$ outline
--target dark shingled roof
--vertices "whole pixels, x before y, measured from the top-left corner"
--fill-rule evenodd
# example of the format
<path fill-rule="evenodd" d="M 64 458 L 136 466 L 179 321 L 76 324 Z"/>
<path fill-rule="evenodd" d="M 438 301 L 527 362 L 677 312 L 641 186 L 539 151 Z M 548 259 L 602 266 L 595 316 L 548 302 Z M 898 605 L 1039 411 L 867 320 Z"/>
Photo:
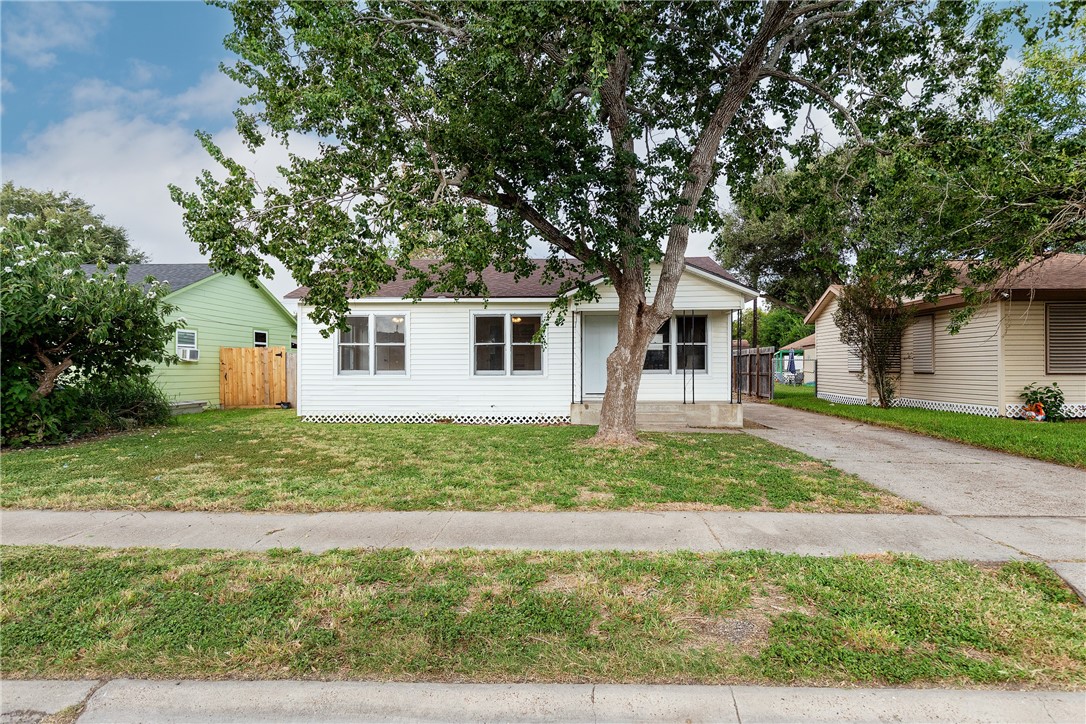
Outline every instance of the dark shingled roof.
<path fill-rule="evenodd" d="M 548 298 L 556 296 L 561 281 L 552 279 L 545 283 L 542 279 L 542 272 L 546 259 L 533 259 L 537 268 L 530 276 L 514 280 L 514 275 L 509 272 L 500 272 L 490 265 L 481 274 L 491 298 Z M 686 257 L 687 265 L 727 281 L 748 288 L 710 257 Z M 377 298 L 388 298 L 403 299 L 415 283 L 411 280 L 405 280 L 400 272 L 395 281 L 382 285 L 372 297 Z M 308 292 L 308 287 L 301 287 L 284 296 L 288 299 L 304 299 Z M 429 290 L 423 294 L 423 298 L 450 297 L 448 293 Z M 416 260 L 415 266 L 421 268 L 434 264 L 435 260 Z M 596 275 L 592 280 L 599 279 L 601 275 Z"/>
<path fill-rule="evenodd" d="M 152 277 L 160 282 L 169 284 L 169 289 L 171 293 L 209 277 L 217 273 L 206 264 L 130 264 L 128 268 L 126 280 L 135 283 L 142 283 L 146 277 Z M 97 266 L 92 264 L 84 264 L 80 267 L 89 275 L 97 271 Z M 106 267 L 111 272 L 116 269 L 117 264 L 111 264 Z"/>

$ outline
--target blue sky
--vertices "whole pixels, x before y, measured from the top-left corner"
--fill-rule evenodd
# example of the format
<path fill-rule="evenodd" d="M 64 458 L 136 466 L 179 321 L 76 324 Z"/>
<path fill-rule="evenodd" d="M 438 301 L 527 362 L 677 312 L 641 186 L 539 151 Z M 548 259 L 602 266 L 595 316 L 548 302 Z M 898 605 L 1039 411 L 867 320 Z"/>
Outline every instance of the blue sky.
<path fill-rule="evenodd" d="M 192 135 L 197 128 L 211 132 L 229 155 L 242 160 L 247 154 L 233 129 L 232 111 L 243 91 L 217 69 L 220 63 L 231 59 L 221 42 L 232 26 L 229 12 L 195 0 L 182 2 L 32 2 L 4 0 L 0 4 L 0 176 L 21 186 L 69 191 L 90 201 L 107 219 L 128 229 L 136 246 L 149 253 L 153 262 L 167 263 L 199 261 L 198 249 L 183 233 L 180 210 L 168 199 L 167 185 L 173 182 L 191 190 L 195 177 L 212 163 Z M 284 149 L 271 145 L 247 163 L 264 182 L 275 175 L 274 167 L 287 159 Z M 282 271 L 270 284 L 274 292 L 284 293 L 294 286 Z M 304 154 L 316 146 L 311 139 L 292 140 L 292 150 Z M 705 240 L 693 240 L 691 253 L 706 253 Z M 1047 3 L 1031 4 L 1031 15 L 1044 14 Z"/>
<path fill-rule="evenodd" d="M 4 2 L 0 2 L 0 105 L 0 167 L 4 180 L 39 189 L 67 190 L 90 201 L 110 222 L 127 227 L 136 246 L 149 253 L 152 261 L 164 263 L 200 261 L 199 249 L 183 233 L 180 210 L 169 199 L 167 185 L 173 182 L 190 189 L 199 172 L 213 165 L 194 137 L 196 129 L 210 131 L 233 157 L 248 156 L 233 129 L 232 113 L 243 90 L 218 70 L 220 63 L 231 59 L 221 42 L 232 27 L 230 12 L 198 2 Z M 273 145 L 248 163 L 265 180 L 286 157 L 284 150 Z M 283 272 L 269 283 L 276 293 L 285 293 L 295 285 Z M 294 150 L 306 150 L 305 139 Z"/>

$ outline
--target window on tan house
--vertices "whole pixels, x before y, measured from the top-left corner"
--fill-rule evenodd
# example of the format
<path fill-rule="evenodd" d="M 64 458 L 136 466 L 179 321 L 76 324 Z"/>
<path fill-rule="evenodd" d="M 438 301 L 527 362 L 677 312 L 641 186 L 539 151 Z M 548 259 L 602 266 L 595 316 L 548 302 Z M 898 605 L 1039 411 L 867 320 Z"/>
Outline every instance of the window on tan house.
<path fill-rule="evenodd" d="M 1049 374 L 1086 374 L 1086 303 L 1050 303 L 1046 305 L 1046 369 Z"/>
<path fill-rule="evenodd" d="M 849 347 L 847 350 L 847 371 L 851 373 L 863 373 L 863 365 L 861 356 L 858 349 L 854 347 Z"/>
<path fill-rule="evenodd" d="M 916 374 L 934 374 L 934 315 L 926 315 L 916 319 L 912 327 L 912 371 Z"/>

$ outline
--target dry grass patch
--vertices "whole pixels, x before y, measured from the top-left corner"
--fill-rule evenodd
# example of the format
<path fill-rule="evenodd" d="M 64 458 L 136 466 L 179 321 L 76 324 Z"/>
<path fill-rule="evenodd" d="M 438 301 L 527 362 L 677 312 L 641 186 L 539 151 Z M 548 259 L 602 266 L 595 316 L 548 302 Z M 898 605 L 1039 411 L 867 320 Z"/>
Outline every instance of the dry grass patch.
<path fill-rule="evenodd" d="M 719 554 L 517 553 L 494 551 L 333 551 L 319 556 L 284 550 L 265 553 L 8 547 L 0 550 L 4 605 L 0 615 L 0 640 L 8 677 L 371 678 L 385 680 L 562 681 L 926 685 L 1086 688 L 1086 607 L 1043 565 L 1015 562 L 988 569 L 957 562 L 932 563 L 901 556 L 825 559 L 751 552 Z"/>

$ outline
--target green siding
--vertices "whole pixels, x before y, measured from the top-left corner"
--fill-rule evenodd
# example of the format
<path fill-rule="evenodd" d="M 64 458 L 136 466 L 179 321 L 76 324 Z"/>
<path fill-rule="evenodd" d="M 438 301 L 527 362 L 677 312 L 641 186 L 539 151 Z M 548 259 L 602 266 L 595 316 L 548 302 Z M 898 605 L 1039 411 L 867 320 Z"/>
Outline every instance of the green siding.
<path fill-rule="evenodd" d="M 219 406 L 220 347 L 252 347 L 254 330 L 268 331 L 268 345 L 288 347 L 297 330 L 293 317 L 267 295 L 239 277 L 219 275 L 180 290 L 167 300 L 179 308 L 172 317 L 186 319 L 185 329 L 196 330 L 200 358 L 199 362 L 179 362 L 173 365 L 162 365 L 155 369 L 156 379 L 171 400 L 200 400 Z M 171 339 L 170 351 L 175 352 L 174 343 Z"/>

